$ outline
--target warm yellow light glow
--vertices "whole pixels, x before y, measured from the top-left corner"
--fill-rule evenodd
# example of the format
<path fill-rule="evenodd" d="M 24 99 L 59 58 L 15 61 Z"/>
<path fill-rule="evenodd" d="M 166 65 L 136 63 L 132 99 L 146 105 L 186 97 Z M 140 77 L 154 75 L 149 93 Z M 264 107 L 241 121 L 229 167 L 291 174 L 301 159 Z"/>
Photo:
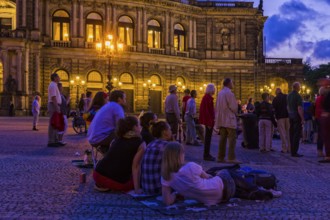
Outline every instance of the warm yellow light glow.
<path fill-rule="evenodd" d="M 303 84 L 302 89 L 305 90 L 306 86 L 304 85 Z"/>
<path fill-rule="evenodd" d="M 122 86 L 122 82 L 119 82 L 118 85 L 121 86 Z"/>
<path fill-rule="evenodd" d="M 123 43 L 118 43 L 118 46 L 117 47 L 119 51 L 122 51 L 124 46 Z"/>
<path fill-rule="evenodd" d="M 152 84 L 152 87 L 156 87 L 156 84 Z"/>
<path fill-rule="evenodd" d="M 111 47 L 111 42 L 109 41 L 105 41 L 105 46 L 107 49 Z"/>
<path fill-rule="evenodd" d="M 182 88 L 185 89 L 187 87 L 183 85 Z"/>
<path fill-rule="evenodd" d="M 178 84 L 180 86 L 183 84 L 179 81 Z"/>
<path fill-rule="evenodd" d="M 70 80 L 70 83 L 73 84 L 74 84 L 74 80 Z"/>
<path fill-rule="evenodd" d="M 261 87 L 260 92 L 263 92 L 263 89 Z"/>
<path fill-rule="evenodd" d="M 93 38 L 93 35 L 89 35 L 88 38 L 91 39 Z"/>
<path fill-rule="evenodd" d="M 275 84 L 273 83 L 271 83 L 271 88 L 274 88 L 275 86 Z"/>
<path fill-rule="evenodd" d="M 149 85 L 151 82 L 150 78 L 147 82 L 148 82 Z"/>
<path fill-rule="evenodd" d="M 114 81 L 117 81 L 117 78 L 115 76 Z"/>
<path fill-rule="evenodd" d="M 113 35 L 109 35 L 107 36 L 109 40 L 113 40 Z"/>
<path fill-rule="evenodd" d="M 76 80 L 79 80 L 81 78 L 78 76 L 76 76 Z"/>
<path fill-rule="evenodd" d="M 203 87 L 198 88 L 200 89 L 201 92 L 203 89 Z"/>
<path fill-rule="evenodd" d="M 102 43 L 96 43 L 96 49 L 99 51 L 103 50 L 102 49 Z"/>
<path fill-rule="evenodd" d="M 143 87 L 146 87 L 146 83 L 143 83 Z"/>
<path fill-rule="evenodd" d="M 310 94 L 310 89 L 307 89 L 307 94 Z"/>
<path fill-rule="evenodd" d="M 204 84 L 202 85 L 205 87 L 208 85 Z"/>
<path fill-rule="evenodd" d="M 82 85 L 86 84 L 85 83 L 84 79 L 82 82 L 81 80 Z"/>

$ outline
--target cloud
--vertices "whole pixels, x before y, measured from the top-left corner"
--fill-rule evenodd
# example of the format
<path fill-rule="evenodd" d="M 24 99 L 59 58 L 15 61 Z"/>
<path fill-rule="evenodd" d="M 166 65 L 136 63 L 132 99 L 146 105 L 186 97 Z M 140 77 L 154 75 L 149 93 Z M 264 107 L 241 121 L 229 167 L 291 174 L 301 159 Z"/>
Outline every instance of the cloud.
<path fill-rule="evenodd" d="M 330 0 L 322 0 L 324 1 L 328 4 L 330 5 Z"/>
<path fill-rule="evenodd" d="M 299 32 L 299 29 L 302 25 L 301 21 L 297 19 L 288 19 L 282 18 L 278 15 L 273 15 L 275 16 L 272 16 L 268 19 L 264 29 L 265 36 L 267 37 L 267 46 L 268 50 L 270 50 L 277 47 L 278 46 L 283 42 L 288 39 L 296 33 Z"/>
<path fill-rule="evenodd" d="M 324 60 L 326 59 L 330 59 L 330 40 L 325 40 L 317 42 L 315 47 L 313 55 L 315 58 Z"/>
<path fill-rule="evenodd" d="M 313 50 L 314 46 L 314 43 L 310 41 L 299 41 L 296 45 L 296 49 L 303 53 L 305 53 L 309 51 Z"/>
<path fill-rule="evenodd" d="M 283 16 L 288 17 L 294 18 L 295 19 L 299 19 L 306 20 L 315 18 L 316 14 L 317 15 L 319 14 L 314 10 L 312 8 L 308 8 L 305 4 L 300 1 L 294 0 L 292 0 L 292 1 L 284 3 L 280 8 L 280 12 Z"/>

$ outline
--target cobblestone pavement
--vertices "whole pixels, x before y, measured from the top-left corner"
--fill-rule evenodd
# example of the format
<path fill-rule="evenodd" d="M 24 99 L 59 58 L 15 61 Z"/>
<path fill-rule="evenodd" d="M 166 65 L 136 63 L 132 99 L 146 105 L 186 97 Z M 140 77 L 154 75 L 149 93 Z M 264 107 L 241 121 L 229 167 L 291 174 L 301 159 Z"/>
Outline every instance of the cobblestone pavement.
<path fill-rule="evenodd" d="M 32 130 L 32 118 L 28 117 L 0 118 L 0 219 L 136 219 L 330 219 L 330 164 L 318 164 L 316 154 L 316 146 L 311 144 L 301 146 L 300 152 L 306 156 L 299 158 L 294 158 L 280 152 L 280 140 L 273 140 L 273 147 L 277 152 L 260 153 L 256 150 L 250 150 L 240 147 L 240 137 L 237 143 L 237 154 L 239 159 L 243 161 L 245 165 L 260 169 L 268 170 L 274 173 L 280 181 L 279 188 L 283 193 L 282 197 L 267 202 L 259 203 L 252 201 L 242 201 L 239 206 L 220 210 L 213 210 L 196 213 L 189 213 L 179 216 L 166 216 L 147 208 L 127 195 L 119 193 L 102 193 L 94 191 L 91 169 L 80 169 L 71 165 L 71 160 L 82 159 L 84 150 L 90 148 L 85 136 L 78 135 L 70 128 L 65 139 L 68 143 L 65 147 L 57 148 L 46 147 L 47 139 L 47 118 L 41 118 L 38 132 Z M 220 165 L 214 162 L 205 162 L 201 160 L 203 147 L 186 146 L 186 161 L 194 161 L 206 168 Z M 212 146 L 212 154 L 217 155 L 217 144 L 219 137 L 214 135 Z M 87 172 L 87 180 L 86 184 L 79 184 L 80 172 Z M 78 151 L 81 156 L 74 156 Z"/>

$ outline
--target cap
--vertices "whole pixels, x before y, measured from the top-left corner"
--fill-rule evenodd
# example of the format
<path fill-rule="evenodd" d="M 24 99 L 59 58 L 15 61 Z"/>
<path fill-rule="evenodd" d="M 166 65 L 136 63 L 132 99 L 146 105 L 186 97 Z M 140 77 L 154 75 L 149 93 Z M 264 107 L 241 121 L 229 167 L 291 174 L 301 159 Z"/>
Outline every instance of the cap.
<path fill-rule="evenodd" d="M 169 92 L 171 93 L 177 90 L 177 89 L 176 85 L 170 85 L 169 88 Z"/>

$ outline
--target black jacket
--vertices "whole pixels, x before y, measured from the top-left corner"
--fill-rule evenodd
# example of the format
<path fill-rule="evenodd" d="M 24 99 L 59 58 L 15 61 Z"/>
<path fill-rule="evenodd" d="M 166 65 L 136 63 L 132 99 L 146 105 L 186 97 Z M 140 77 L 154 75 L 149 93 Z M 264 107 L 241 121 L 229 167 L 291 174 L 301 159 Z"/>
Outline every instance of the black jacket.
<path fill-rule="evenodd" d="M 276 119 L 287 118 L 289 117 L 287 107 L 287 95 L 282 93 L 279 93 L 274 99 L 272 103 L 273 108 L 274 108 Z"/>

